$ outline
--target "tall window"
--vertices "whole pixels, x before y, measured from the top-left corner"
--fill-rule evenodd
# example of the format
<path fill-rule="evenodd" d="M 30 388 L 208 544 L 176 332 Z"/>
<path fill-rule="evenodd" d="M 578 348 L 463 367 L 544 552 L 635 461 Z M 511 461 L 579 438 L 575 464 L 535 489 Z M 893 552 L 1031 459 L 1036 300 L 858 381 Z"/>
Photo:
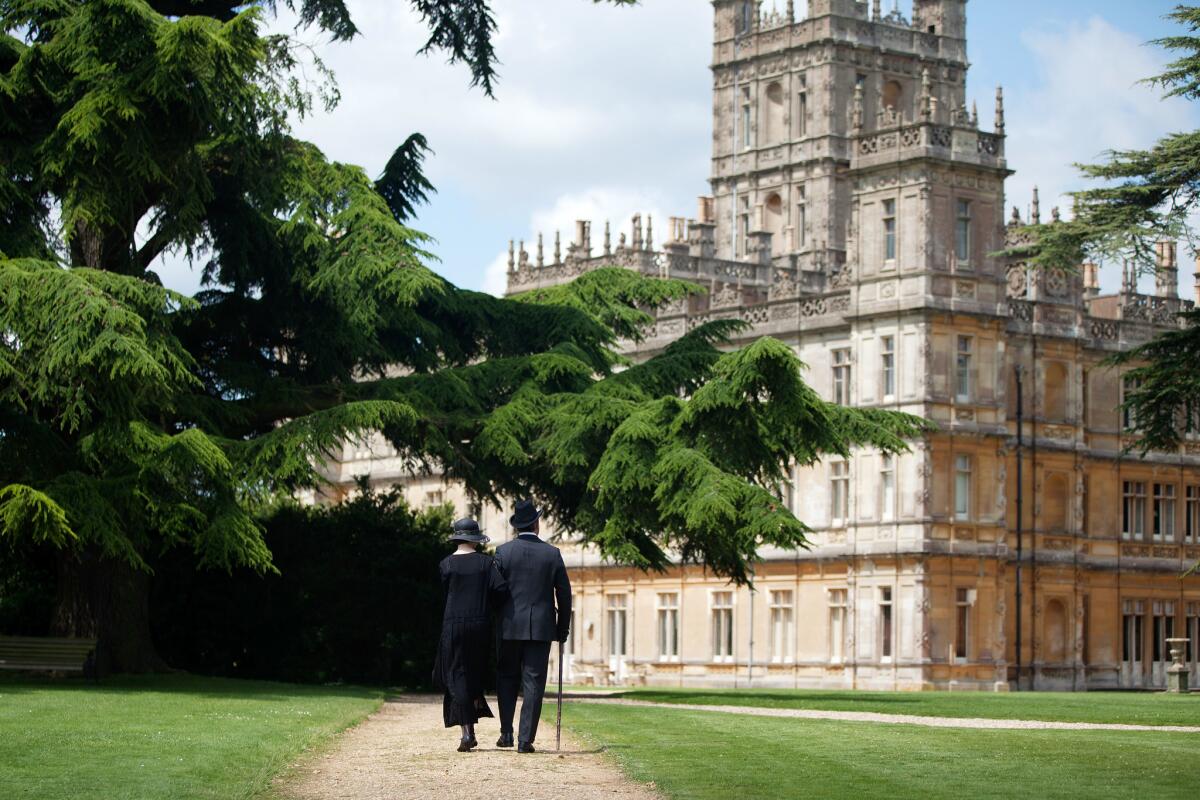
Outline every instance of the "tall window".
<path fill-rule="evenodd" d="M 878 616 L 880 652 L 881 660 L 890 661 L 892 657 L 894 632 L 893 627 L 892 587 L 880 587 L 879 594 Z"/>
<path fill-rule="evenodd" d="M 1200 627 L 1200 602 L 1189 602 L 1186 607 L 1186 632 L 1189 640 L 1187 646 L 1186 661 L 1193 664 L 1200 660 Z"/>
<path fill-rule="evenodd" d="M 770 607 L 770 658 L 773 663 L 784 663 L 793 661 L 794 645 L 794 611 L 793 592 L 789 590 L 772 590 L 769 597 Z"/>
<path fill-rule="evenodd" d="M 626 615 L 627 611 L 625 594 L 613 594 L 607 596 L 607 614 L 609 649 L 609 655 L 613 657 L 626 656 Z"/>
<path fill-rule="evenodd" d="M 1125 539 L 1142 539 L 1145 531 L 1146 491 L 1145 482 L 1133 481 L 1123 481 L 1123 517 L 1122 534 Z"/>
<path fill-rule="evenodd" d="M 1166 662 L 1171 660 L 1166 640 L 1174 637 L 1175 606 L 1173 601 L 1154 601 L 1152 605 L 1153 616 L 1152 625 L 1153 635 L 1152 654 L 1154 662 Z"/>
<path fill-rule="evenodd" d="M 1121 412 L 1122 416 L 1122 426 L 1125 431 L 1133 430 L 1137 428 L 1137 419 L 1136 414 L 1133 409 L 1125 405 L 1128 401 L 1131 393 L 1142 385 L 1142 380 L 1129 377 L 1125 377 L 1122 383 L 1123 387 Z"/>
<path fill-rule="evenodd" d="M 956 588 L 956 621 L 954 646 L 955 658 L 964 661 L 968 660 L 968 652 L 970 632 L 970 625 L 971 593 L 968 588 Z"/>
<path fill-rule="evenodd" d="M 881 382 L 884 398 L 890 398 L 895 396 L 895 340 L 893 336 L 882 336 L 881 341 Z"/>
<path fill-rule="evenodd" d="M 1175 535 L 1176 489 L 1175 484 L 1165 484 L 1155 483 L 1153 488 L 1154 494 L 1153 519 L 1152 533 L 1154 541 L 1174 541 Z"/>
<path fill-rule="evenodd" d="M 834 663 L 841 663 L 844 658 L 844 648 L 846 625 L 847 589 L 829 589 L 829 647 L 830 661 Z"/>
<path fill-rule="evenodd" d="M 741 211 L 739 218 L 739 228 L 738 232 L 740 239 L 740 248 L 743 255 L 748 255 L 750 246 L 749 237 L 750 224 L 749 199 L 745 197 L 740 198 Z"/>
<path fill-rule="evenodd" d="M 742 107 L 742 146 L 749 149 L 752 141 L 751 132 L 752 110 L 749 89 L 743 90 Z"/>
<path fill-rule="evenodd" d="M 892 200 L 884 200 L 883 205 L 884 256 L 886 261 L 893 261 L 896 257 L 896 202 Z"/>
<path fill-rule="evenodd" d="M 971 501 L 972 485 L 971 462 L 970 456 L 964 455 L 957 455 L 955 461 L 955 480 L 954 487 L 955 509 L 955 518 L 959 520 L 967 520 L 971 518 L 972 505 Z"/>
<path fill-rule="evenodd" d="M 1144 600 L 1124 600 L 1123 605 L 1123 655 L 1122 660 L 1129 663 L 1138 663 L 1142 661 Z"/>
<path fill-rule="evenodd" d="M 830 462 L 830 480 L 831 518 L 834 525 L 843 524 L 848 518 L 848 505 L 849 485 L 848 462 L 843 460 Z"/>
<path fill-rule="evenodd" d="M 971 202 L 959 199 L 956 204 L 956 235 L 955 244 L 957 261 L 961 264 L 967 264 L 970 259 L 971 239 L 970 235 L 971 229 Z"/>
<path fill-rule="evenodd" d="M 850 401 L 850 350 L 846 348 L 839 348 L 832 351 L 833 365 L 832 369 L 833 375 L 833 402 L 842 405 L 848 405 Z"/>
<path fill-rule="evenodd" d="M 803 137 L 807 136 L 807 121 L 808 113 L 807 92 L 802 90 L 798 95 L 797 122 L 796 132 L 798 137 Z"/>
<path fill-rule="evenodd" d="M 797 248 L 802 250 L 806 245 L 807 218 L 806 195 L 806 190 L 802 185 L 798 190 L 799 198 L 797 207 L 796 236 Z"/>
<path fill-rule="evenodd" d="M 660 659 L 666 661 L 677 661 L 679 657 L 679 598 L 678 593 L 659 593 L 658 598 L 658 642 Z"/>
<path fill-rule="evenodd" d="M 958 336 L 956 352 L 956 399 L 961 402 L 966 402 L 971 399 L 972 385 L 972 373 L 973 339 L 969 336 Z"/>
<path fill-rule="evenodd" d="M 896 514 L 896 480 L 894 455 L 884 453 L 881 457 L 881 479 L 880 518 L 885 521 L 894 519 Z"/>
<path fill-rule="evenodd" d="M 1200 485 L 1188 485 L 1186 489 L 1184 539 L 1184 543 L 1193 543 L 1200 542 Z"/>
<path fill-rule="evenodd" d="M 712 599 L 712 634 L 713 656 L 714 661 L 733 661 L 733 602 L 732 591 L 713 592 Z"/>

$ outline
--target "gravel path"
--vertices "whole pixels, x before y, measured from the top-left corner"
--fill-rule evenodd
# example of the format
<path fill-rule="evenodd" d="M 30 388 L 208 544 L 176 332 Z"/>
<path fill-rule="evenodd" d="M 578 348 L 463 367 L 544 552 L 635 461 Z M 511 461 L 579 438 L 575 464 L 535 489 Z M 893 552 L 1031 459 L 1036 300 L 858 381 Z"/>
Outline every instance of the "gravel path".
<path fill-rule="evenodd" d="M 932 727 L 986 729 L 1024 729 L 1150 731 L 1200 734 L 1200 726 L 1161 726 L 1130 724 L 1069 722 L 978 718 L 958 718 L 865 712 L 767 708 L 743 706 L 663 703 L 616 698 L 595 698 L 573 697 L 570 702 L 579 703 L 614 704 L 691 711 L 702 711 L 768 717 L 795 718 L 915 725 Z"/>
<path fill-rule="evenodd" d="M 519 800 L 659 800 L 652 788 L 629 780 L 597 750 L 585 747 L 564 731 L 562 753 L 549 752 L 554 745 L 554 726 L 543 723 L 539 730 L 538 753 L 524 755 L 494 747 L 499 728 L 497 720 L 484 720 L 476 728 L 481 747 L 470 753 L 457 753 L 458 729 L 444 729 L 440 696 L 408 696 L 389 700 L 381 710 L 335 740 L 332 747 L 314 759 L 301 762 L 275 783 L 276 796 L 290 800 L 427 800 L 467 800 L 500 798 Z"/>

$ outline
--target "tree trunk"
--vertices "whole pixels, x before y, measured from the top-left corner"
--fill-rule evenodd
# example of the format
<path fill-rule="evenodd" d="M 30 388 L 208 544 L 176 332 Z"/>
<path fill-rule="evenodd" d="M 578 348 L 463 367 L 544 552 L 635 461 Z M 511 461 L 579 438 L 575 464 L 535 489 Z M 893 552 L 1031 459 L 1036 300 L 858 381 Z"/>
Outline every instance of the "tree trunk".
<path fill-rule="evenodd" d="M 162 672 L 168 669 L 156 651 L 150 632 L 148 591 L 149 575 L 131 566 L 126 562 L 105 557 L 92 547 L 80 553 L 63 552 L 58 559 L 58 583 L 55 614 L 51 625 L 56 635 L 97 639 L 97 668 L 100 674 Z"/>

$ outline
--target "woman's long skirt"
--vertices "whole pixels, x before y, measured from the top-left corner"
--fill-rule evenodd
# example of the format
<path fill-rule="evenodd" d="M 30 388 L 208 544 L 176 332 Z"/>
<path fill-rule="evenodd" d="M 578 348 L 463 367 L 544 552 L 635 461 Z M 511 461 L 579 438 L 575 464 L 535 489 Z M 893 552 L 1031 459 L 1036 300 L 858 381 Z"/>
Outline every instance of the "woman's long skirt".
<path fill-rule="evenodd" d="M 484 678 L 488 663 L 491 632 L 487 618 L 460 618 L 444 620 L 433 676 L 435 686 L 444 689 L 443 714 L 445 727 L 473 724 L 483 717 L 492 718 L 493 714 L 484 697 Z"/>

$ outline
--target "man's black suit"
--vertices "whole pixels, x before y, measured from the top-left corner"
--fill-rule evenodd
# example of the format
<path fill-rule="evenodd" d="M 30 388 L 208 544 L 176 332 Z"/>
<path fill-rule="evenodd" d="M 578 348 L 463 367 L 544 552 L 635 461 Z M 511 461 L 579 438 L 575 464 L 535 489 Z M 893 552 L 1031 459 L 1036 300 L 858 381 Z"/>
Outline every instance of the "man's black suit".
<path fill-rule="evenodd" d="M 521 533 L 517 538 L 498 547 L 495 562 L 508 585 L 509 593 L 501 613 L 501 643 L 498 667 L 498 701 L 502 733 L 512 733 L 518 686 L 524 694 L 518 738 L 520 742 L 532 743 L 535 739 L 548 673 L 548 660 L 552 641 L 565 641 L 569 633 L 571 614 L 571 589 L 564 562 L 557 548 L 543 541 L 534 533 Z"/>

